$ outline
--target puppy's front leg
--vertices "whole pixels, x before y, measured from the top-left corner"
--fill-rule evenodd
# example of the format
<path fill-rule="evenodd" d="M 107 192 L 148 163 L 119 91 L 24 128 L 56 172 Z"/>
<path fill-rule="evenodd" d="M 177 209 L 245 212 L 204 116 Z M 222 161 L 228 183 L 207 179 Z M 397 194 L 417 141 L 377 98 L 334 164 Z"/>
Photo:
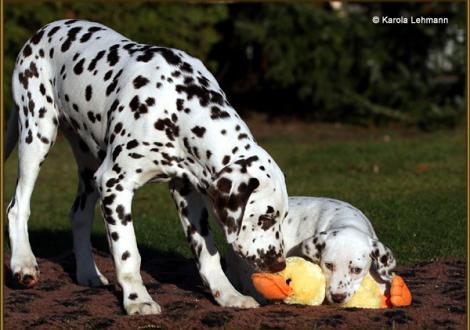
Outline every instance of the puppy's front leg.
<path fill-rule="evenodd" d="M 192 250 L 197 259 L 197 263 L 200 275 L 204 283 L 210 290 L 214 298 L 218 304 L 224 307 L 253 308 L 260 305 L 251 297 L 242 295 L 235 289 L 227 278 L 222 269 L 220 261 L 220 256 L 215 246 L 214 241 L 209 229 L 208 217 L 208 213 L 203 196 L 195 190 L 188 180 L 180 179 L 173 179 L 170 183 L 170 190 L 176 205 L 185 234 Z"/>

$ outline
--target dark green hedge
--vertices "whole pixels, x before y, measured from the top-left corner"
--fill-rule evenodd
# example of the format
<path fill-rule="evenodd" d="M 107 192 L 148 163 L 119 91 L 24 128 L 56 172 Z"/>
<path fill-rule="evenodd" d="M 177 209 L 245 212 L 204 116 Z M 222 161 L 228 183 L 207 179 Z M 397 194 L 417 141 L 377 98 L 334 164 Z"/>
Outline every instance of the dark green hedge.
<path fill-rule="evenodd" d="M 77 3 L 56 1 L 50 3 L 6 4 L 5 9 L 5 104 L 8 109 L 11 105 L 9 83 L 15 57 L 22 45 L 36 29 L 51 21 L 66 17 L 74 17 L 99 21 L 138 41 L 180 48 L 202 59 L 220 80 L 232 103 L 243 111 L 253 110 L 267 112 L 273 116 L 301 116 L 308 119 L 362 123 L 377 123 L 400 122 L 429 129 L 438 126 L 453 126 L 464 120 L 465 110 L 464 88 L 465 80 L 465 3 L 415 4 L 367 4 L 345 5 L 340 11 L 334 10 L 327 4 L 218 4 L 214 5 L 147 3 Z M 394 17 L 405 16 L 448 17 L 450 23 L 443 25 L 407 24 L 373 24 L 371 18 L 376 15 Z"/>

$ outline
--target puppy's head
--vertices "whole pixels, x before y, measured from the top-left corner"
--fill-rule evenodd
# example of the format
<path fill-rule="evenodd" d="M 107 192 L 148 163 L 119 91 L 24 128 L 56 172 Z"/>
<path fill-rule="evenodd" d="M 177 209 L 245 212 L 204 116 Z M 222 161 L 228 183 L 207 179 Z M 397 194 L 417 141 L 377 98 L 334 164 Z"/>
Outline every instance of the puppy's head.
<path fill-rule="evenodd" d="M 221 225 L 228 243 L 232 245 L 234 251 L 243 258 L 247 260 L 257 271 L 277 272 L 285 268 L 285 263 L 281 230 L 281 222 L 287 214 L 287 194 L 285 186 L 284 176 L 278 167 L 270 157 L 262 154 L 237 161 L 227 166 L 221 170 L 207 191 L 208 195 L 212 202 L 213 210 Z"/>
<path fill-rule="evenodd" d="M 365 275 L 370 271 L 383 281 L 388 282 L 392 279 L 390 272 L 395 266 L 395 260 L 391 251 L 380 242 L 371 238 L 366 234 L 353 228 L 342 228 L 319 233 L 310 238 L 305 240 L 302 244 L 302 252 L 304 256 L 319 264 L 324 272 L 326 279 L 326 294 L 327 300 L 331 303 L 346 303 L 355 294 L 361 283 Z"/>

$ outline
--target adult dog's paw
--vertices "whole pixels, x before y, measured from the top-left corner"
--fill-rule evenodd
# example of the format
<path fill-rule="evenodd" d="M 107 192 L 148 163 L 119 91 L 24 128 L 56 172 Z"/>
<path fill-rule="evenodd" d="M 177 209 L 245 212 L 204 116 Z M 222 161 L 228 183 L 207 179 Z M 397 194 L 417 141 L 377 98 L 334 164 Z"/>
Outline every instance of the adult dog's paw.
<path fill-rule="evenodd" d="M 161 312 L 161 308 L 157 303 L 152 300 L 149 301 L 128 303 L 125 307 L 126 311 L 128 315 L 147 315 L 160 314 Z"/>
<path fill-rule="evenodd" d="M 248 308 L 255 308 L 259 307 L 259 303 L 253 298 L 252 297 L 239 294 L 228 294 L 230 295 L 226 295 L 223 297 L 215 297 L 216 301 L 223 307 L 228 307 L 243 308 L 247 309 Z"/>
<path fill-rule="evenodd" d="M 39 268 L 37 264 L 36 260 L 34 256 L 26 258 L 20 258 L 12 259 L 11 264 L 11 270 L 16 281 L 21 285 L 28 288 L 32 288 L 38 283 L 39 279 Z"/>
<path fill-rule="evenodd" d="M 96 287 L 109 285 L 109 282 L 105 276 L 103 275 L 98 271 L 98 272 L 85 273 L 83 272 L 77 272 L 76 276 L 78 284 L 85 286 Z"/>

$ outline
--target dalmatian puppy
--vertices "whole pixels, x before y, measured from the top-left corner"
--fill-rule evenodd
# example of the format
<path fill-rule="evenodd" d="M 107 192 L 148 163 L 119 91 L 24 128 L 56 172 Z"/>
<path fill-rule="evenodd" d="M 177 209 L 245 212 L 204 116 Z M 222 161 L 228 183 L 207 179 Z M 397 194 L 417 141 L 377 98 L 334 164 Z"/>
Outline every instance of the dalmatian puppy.
<path fill-rule="evenodd" d="M 361 211 L 345 202 L 327 198 L 303 197 L 289 197 L 289 214 L 281 225 L 286 257 L 295 256 L 304 257 L 320 265 L 326 277 L 326 300 L 331 303 L 346 303 L 356 292 L 365 275 L 369 272 L 379 282 L 381 289 L 385 290 L 392 277 L 391 270 L 395 267 L 396 263 L 391 251 L 379 241 L 369 220 Z M 251 282 L 251 275 L 254 271 L 250 265 L 236 255 L 233 251 L 229 250 L 227 254 L 227 272 L 230 279 L 238 289 L 255 297 L 260 302 L 265 302 L 263 298 L 257 293 Z"/>
<path fill-rule="evenodd" d="M 287 196 L 283 174 L 271 156 L 257 144 L 246 125 L 229 103 L 214 77 L 199 60 L 179 50 L 136 43 L 103 25 L 83 20 L 60 20 L 44 26 L 23 46 L 17 58 L 12 81 L 12 87 L 15 106 L 7 133 L 6 156 L 10 153 L 18 138 L 19 160 L 17 187 L 7 210 L 11 248 L 11 270 L 21 284 L 31 288 L 38 280 L 39 269 L 29 242 L 27 224 L 30 213 L 30 198 L 41 166 L 55 140 L 59 127 L 70 143 L 78 166 L 79 181 L 76 198 L 70 214 L 73 231 L 78 283 L 95 286 L 109 283 L 95 264 L 91 251 L 90 234 L 95 204 L 99 200 L 106 227 L 108 241 L 115 265 L 118 281 L 123 291 L 123 305 L 128 314 L 157 314 L 162 310 L 145 289 L 140 273 L 140 258 L 134 232 L 131 205 L 135 190 L 148 182 L 167 182 L 189 244 L 196 257 L 201 278 L 221 306 L 248 308 L 259 306 L 255 299 L 237 292 L 224 274 L 208 223 L 209 214 L 213 214 L 235 252 L 256 269 L 273 272 L 283 269 L 285 264 L 280 225 L 287 212 Z"/>

